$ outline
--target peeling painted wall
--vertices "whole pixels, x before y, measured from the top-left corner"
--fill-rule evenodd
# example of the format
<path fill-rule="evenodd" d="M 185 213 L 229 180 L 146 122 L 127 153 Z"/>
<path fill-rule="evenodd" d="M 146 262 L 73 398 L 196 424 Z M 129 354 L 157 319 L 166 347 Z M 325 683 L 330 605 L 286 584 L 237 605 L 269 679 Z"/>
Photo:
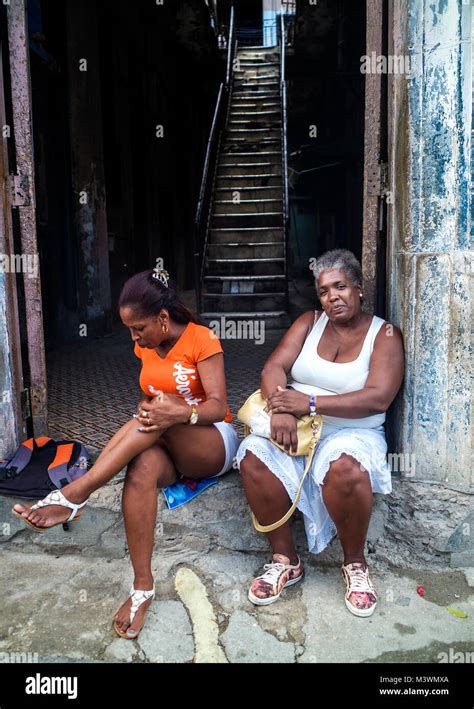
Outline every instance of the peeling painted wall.
<path fill-rule="evenodd" d="M 474 487 L 472 464 L 471 358 L 470 325 L 472 314 L 472 254 L 470 243 L 472 199 L 470 191 L 471 155 L 472 81 L 471 7 L 460 0 L 441 1 L 395 0 L 394 5 L 394 48 L 410 57 L 410 74 L 393 79 L 391 179 L 396 200 L 390 218 L 390 256 L 389 315 L 404 331 L 407 362 L 404 390 L 397 407 L 397 448 L 416 455 L 416 479 L 442 482 L 466 493 Z"/>
<path fill-rule="evenodd" d="M 0 388 L 0 460 L 9 457 L 14 451 L 18 444 L 18 434 L 16 430 L 16 418 L 14 414 L 14 384 L 12 376 L 13 369 L 10 360 L 10 335 L 7 318 L 7 303 L 6 280 L 5 274 L 0 271 Z"/>

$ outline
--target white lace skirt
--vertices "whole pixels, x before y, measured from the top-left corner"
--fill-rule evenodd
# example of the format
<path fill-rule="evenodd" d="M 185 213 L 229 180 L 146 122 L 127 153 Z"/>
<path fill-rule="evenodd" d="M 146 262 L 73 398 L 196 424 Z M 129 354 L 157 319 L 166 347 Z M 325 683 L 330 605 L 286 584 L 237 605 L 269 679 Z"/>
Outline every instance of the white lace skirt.
<path fill-rule="evenodd" d="M 297 508 L 303 513 L 309 551 L 316 554 L 321 552 L 330 542 L 336 533 L 336 528 L 327 510 L 322 497 L 321 486 L 331 463 L 339 458 L 342 453 L 350 455 L 358 461 L 368 472 L 373 492 L 387 494 L 392 490 L 390 468 L 386 459 L 387 449 L 384 429 L 342 428 L 335 430 L 333 426 L 323 427 L 323 432 L 313 460 L 311 469 L 306 478 Z M 265 438 L 252 434 L 243 439 L 237 452 L 236 459 L 239 467 L 247 451 L 251 452 L 265 464 L 269 469 L 283 484 L 291 500 L 295 499 L 305 466 L 305 456 L 290 456 Z"/>

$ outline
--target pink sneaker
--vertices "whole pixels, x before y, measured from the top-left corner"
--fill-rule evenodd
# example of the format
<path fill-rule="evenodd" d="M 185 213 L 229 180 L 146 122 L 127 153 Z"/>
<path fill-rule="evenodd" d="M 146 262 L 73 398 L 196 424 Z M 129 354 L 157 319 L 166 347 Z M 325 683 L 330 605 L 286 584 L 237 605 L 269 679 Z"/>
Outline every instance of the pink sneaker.
<path fill-rule="evenodd" d="M 277 601 L 285 587 L 292 585 L 303 579 L 304 573 L 304 567 L 299 558 L 296 566 L 290 565 L 290 561 L 288 557 L 280 554 L 273 554 L 272 562 L 264 565 L 265 573 L 254 579 L 249 590 L 248 597 L 251 602 L 256 605 L 267 605 Z"/>
<path fill-rule="evenodd" d="M 349 611 L 355 615 L 361 617 L 367 617 L 372 615 L 375 609 L 377 600 L 377 596 L 369 575 L 368 565 L 360 562 L 355 562 L 342 566 L 342 573 L 346 586 L 345 603 Z"/>

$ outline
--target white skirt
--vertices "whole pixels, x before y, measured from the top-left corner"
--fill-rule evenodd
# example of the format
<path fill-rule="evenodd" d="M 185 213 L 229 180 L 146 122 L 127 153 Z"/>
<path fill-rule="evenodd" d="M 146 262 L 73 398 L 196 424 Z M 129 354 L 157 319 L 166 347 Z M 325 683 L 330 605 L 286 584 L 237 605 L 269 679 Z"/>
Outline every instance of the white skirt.
<path fill-rule="evenodd" d="M 328 512 L 322 497 L 321 486 L 331 463 L 339 458 L 342 453 L 350 455 L 358 461 L 368 472 L 373 492 L 387 494 L 392 491 L 391 472 L 386 458 L 387 446 L 384 429 L 342 428 L 335 431 L 333 426 L 326 426 L 326 433 L 323 426 L 322 436 L 316 450 L 310 471 L 307 475 L 297 507 L 303 513 L 309 552 L 317 554 L 322 551 L 337 533 L 335 525 Z M 306 456 L 291 456 L 265 438 L 252 434 L 243 439 L 237 452 L 236 459 L 239 467 L 247 451 L 251 452 L 265 464 L 269 469 L 283 484 L 291 500 L 295 499 L 305 466 Z"/>

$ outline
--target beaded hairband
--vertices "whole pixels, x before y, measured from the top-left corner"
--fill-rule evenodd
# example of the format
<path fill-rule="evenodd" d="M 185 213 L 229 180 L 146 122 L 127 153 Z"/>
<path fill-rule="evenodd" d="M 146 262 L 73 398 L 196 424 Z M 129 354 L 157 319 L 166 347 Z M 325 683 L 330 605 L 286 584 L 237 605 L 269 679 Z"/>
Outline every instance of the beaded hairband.
<path fill-rule="evenodd" d="M 168 282 L 170 277 L 168 272 L 167 271 L 162 269 L 158 266 L 156 266 L 153 270 L 152 277 L 153 279 L 158 281 L 163 284 L 167 289 L 168 287 Z"/>

